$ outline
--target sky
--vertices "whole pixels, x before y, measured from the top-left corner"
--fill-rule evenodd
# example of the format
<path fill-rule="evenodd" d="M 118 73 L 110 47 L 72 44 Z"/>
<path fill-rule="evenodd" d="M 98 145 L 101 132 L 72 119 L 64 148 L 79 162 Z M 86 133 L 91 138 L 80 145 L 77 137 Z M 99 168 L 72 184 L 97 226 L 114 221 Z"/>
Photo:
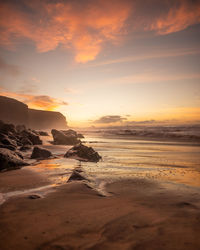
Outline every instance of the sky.
<path fill-rule="evenodd" d="M 59 111 L 65 115 L 70 126 L 101 126 L 168 123 L 200 123 L 200 0 L 194 0 L 63 0 L 0 0 L 0 95 L 11 97 L 24 102 L 31 108 L 46 110 Z"/>

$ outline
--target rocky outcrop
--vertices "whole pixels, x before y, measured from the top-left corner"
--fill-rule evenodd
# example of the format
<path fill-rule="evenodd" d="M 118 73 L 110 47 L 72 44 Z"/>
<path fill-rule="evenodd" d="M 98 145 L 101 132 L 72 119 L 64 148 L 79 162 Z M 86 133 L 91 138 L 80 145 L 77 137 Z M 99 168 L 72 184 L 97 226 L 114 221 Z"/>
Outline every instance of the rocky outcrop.
<path fill-rule="evenodd" d="M 34 133 L 33 131 L 29 130 L 24 130 L 21 132 L 22 140 L 24 140 L 26 138 L 27 143 L 22 145 L 30 145 L 30 143 L 28 143 L 29 141 L 34 145 L 41 145 L 42 143 L 42 141 L 41 141 L 39 136 Z"/>
<path fill-rule="evenodd" d="M 0 148 L 6 148 L 13 151 L 16 151 L 18 147 L 22 147 L 19 149 L 23 151 L 25 146 L 36 145 L 41 145 L 42 143 L 39 136 L 34 133 L 34 131 L 25 128 L 25 126 L 23 126 L 23 129 L 25 130 L 19 129 L 18 129 L 12 124 L 7 124 L 0 121 Z"/>
<path fill-rule="evenodd" d="M 0 171 L 4 170 L 8 170 L 20 168 L 22 166 L 28 165 L 19 155 L 19 154 L 15 152 L 5 148 L 0 148 Z"/>
<path fill-rule="evenodd" d="M 31 157 L 33 159 L 45 159 L 51 157 L 52 155 L 50 151 L 40 147 L 34 147 Z"/>
<path fill-rule="evenodd" d="M 6 123 L 19 124 L 23 124 L 28 125 L 28 107 L 27 105 L 12 98 L 9 98 L 4 96 L 0 96 L 0 119 L 4 121 Z"/>
<path fill-rule="evenodd" d="M 79 145 L 76 145 L 67 151 L 67 152 L 64 156 L 64 157 L 69 158 L 74 158 L 78 160 L 83 161 L 97 162 L 102 158 L 92 147 L 88 147 L 80 143 Z"/>
<path fill-rule="evenodd" d="M 74 145 L 81 142 L 80 141 L 79 139 L 78 139 L 76 134 L 72 132 L 67 133 L 67 132 L 60 131 L 55 129 L 52 129 L 51 131 L 54 141 L 53 143 L 56 145 Z"/>
<path fill-rule="evenodd" d="M 54 128 L 61 129 L 65 129 L 67 126 L 66 118 L 62 114 L 58 112 L 29 109 L 27 105 L 23 103 L 12 98 L 9 98 L 4 96 L 0 96 L 0 119 L 6 123 L 10 123 L 16 125 L 18 124 L 17 129 L 18 132 L 24 130 L 23 125 L 32 129 L 49 129 Z"/>
<path fill-rule="evenodd" d="M 28 110 L 29 120 L 29 127 L 33 129 L 42 129 L 55 128 L 59 129 L 66 128 L 67 126 L 66 118 L 59 112 L 50 111 L 46 111 L 30 109 Z"/>

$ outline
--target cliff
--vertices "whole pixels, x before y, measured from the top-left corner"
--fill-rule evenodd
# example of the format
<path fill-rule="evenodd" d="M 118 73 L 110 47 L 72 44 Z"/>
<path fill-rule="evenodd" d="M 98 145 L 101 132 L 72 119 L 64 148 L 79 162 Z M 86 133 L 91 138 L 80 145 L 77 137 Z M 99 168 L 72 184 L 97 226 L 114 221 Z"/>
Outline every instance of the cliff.
<path fill-rule="evenodd" d="M 28 125 L 28 106 L 25 104 L 12 98 L 9 98 L 4 96 L 0 96 L 0 120 L 3 120 L 4 122 L 16 124 L 21 124 Z"/>
<path fill-rule="evenodd" d="M 7 123 L 12 123 L 16 125 L 21 124 L 23 124 L 30 128 L 35 129 L 47 129 L 58 128 L 63 129 L 67 127 L 67 124 L 65 116 L 63 116 L 60 112 L 48 111 L 29 109 L 27 105 L 23 103 L 12 98 L 9 98 L 4 96 L 0 96 L 0 120 L 1 120 Z"/>
<path fill-rule="evenodd" d="M 60 112 L 48 111 L 37 110 L 33 109 L 29 109 L 28 111 L 29 119 L 29 127 L 31 127 L 33 129 L 39 129 L 54 128 L 63 129 L 67 127 L 67 124 L 65 116 L 63 116 Z"/>

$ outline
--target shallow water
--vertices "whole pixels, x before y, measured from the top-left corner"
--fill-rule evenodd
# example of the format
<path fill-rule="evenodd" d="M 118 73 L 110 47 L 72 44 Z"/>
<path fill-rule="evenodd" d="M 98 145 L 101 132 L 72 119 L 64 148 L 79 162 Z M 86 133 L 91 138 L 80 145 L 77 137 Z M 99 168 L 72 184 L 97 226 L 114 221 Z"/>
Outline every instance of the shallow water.
<path fill-rule="evenodd" d="M 84 162 L 80 162 L 76 160 L 62 157 L 71 146 L 56 146 L 49 143 L 50 137 L 42 137 L 43 141 L 43 146 L 51 151 L 57 158 L 45 160 L 36 163 L 36 165 L 27 167 L 33 171 L 44 174 L 52 184 L 48 188 L 64 184 L 67 182 L 74 168 L 81 166 L 84 172 L 85 177 L 89 180 L 89 185 L 93 188 L 102 193 L 105 194 L 105 185 L 112 182 L 126 179 L 139 178 L 164 182 L 178 185 L 182 185 L 193 188 L 200 188 L 200 146 L 191 142 L 178 142 L 142 140 L 138 140 L 123 138 L 108 138 L 104 135 L 96 134 L 87 134 L 83 140 L 87 146 L 92 146 L 102 157 L 102 161 L 96 163 Z M 31 190 L 42 195 L 42 188 Z M 12 192 L 5 195 L 8 197 L 19 194 L 21 193 L 12 193 Z M 47 192 L 47 189 L 43 189 Z"/>
<path fill-rule="evenodd" d="M 85 136 L 84 141 L 86 145 L 91 146 L 102 156 L 102 161 L 97 163 L 83 162 L 75 161 L 77 160 L 63 158 L 63 154 L 69 149 L 69 146 L 50 146 L 46 138 L 45 147 L 47 147 L 59 156 L 59 159 L 50 160 L 46 160 L 34 167 L 34 171 L 40 171 L 46 174 L 54 182 L 58 184 L 66 183 L 73 169 L 81 164 L 87 178 L 91 180 L 97 187 L 105 183 L 128 178 L 146 178 L 161 181 L 166 181 L 185 184 L 186 185 L 200 187 L 200 147 L 194 143 L 157 141 L 133 140 L 110 138 L 99 135 L 89 134 Z"/>

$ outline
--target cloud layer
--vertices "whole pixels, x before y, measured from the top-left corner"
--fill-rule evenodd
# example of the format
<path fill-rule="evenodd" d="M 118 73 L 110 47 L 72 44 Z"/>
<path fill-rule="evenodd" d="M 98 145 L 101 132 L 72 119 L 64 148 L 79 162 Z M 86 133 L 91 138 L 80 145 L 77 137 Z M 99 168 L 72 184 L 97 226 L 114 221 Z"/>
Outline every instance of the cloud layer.
<path fill-rule="evenodd" d="M 87 0 L 83 1 L 79 0 L 69 1 L 60 0 L 50 1 L 46 0 L 22 1 L 9 0 L 0 2 L 0 45 L 12 49 L 16 48 L 16 44 L 23 40 L 28 40 L 33 42 L 39 52 L 46 52 L 55 49 L 60 46 L 67 49 L 74 51 L 76 62 L 84 63 L 95 59 L 102 50 L 103 46 L 108 42 L 112 44 L 119 44 L 123 39 L 123 35 L 136 31 L 152 31 L 161 35 L 167 34 L 185 29 L 189 26 L 200 22 L 200 5 L 199 1 L 180 0 L 157 0 L 141 1 L 137 0 L 133 1 L 127 0 Z"/>
<path fill-rule="evenodd" d="M 25 103 L 30 107 L 28 108 L 33 108 L 37 109 L 53 111 L 58 109 L 59 108 L 64 105 L 64 106 L 68 105 L 68 103 L 58 99 L 45 95 L 34 95 L 22 93 L 18 93 L 7 91 L 3 89 L 0 88 L 0 95 L 9 97 L 14 98 Z"/>

